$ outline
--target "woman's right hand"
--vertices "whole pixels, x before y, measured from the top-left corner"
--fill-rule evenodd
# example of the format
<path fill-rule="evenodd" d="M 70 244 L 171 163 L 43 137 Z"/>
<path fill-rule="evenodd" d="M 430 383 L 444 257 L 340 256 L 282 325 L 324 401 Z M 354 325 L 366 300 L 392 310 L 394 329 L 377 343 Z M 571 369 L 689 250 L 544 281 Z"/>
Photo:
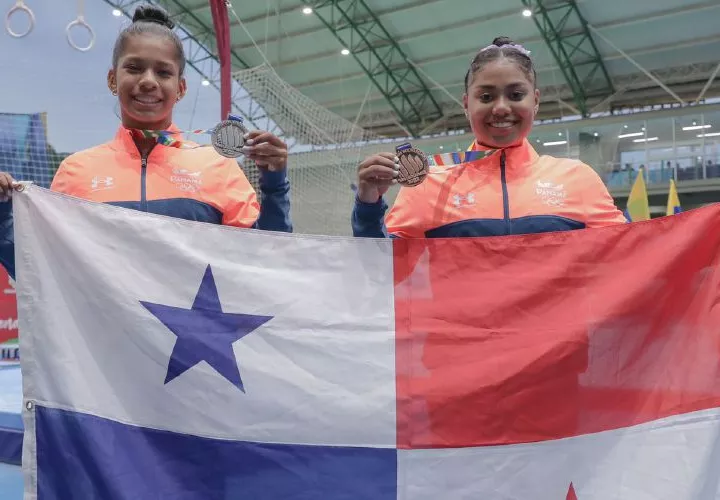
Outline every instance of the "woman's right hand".
<path fill-rule="evenodd" d="M 8 173 L 4 172 L 0 172 L 0 202 L 8 202 L 13 192 L 19 183 L 13 179 L 13 177 Z"/>
<path fill-rule="evenodd" d="M 357 195 L 360 200 L 365 203 L 376 203 L 384 193 L 388 190 L 390 186 L 397 183 L 397 178 L 399 174 L 399 160 L 395 153 L 382 152 L 377 154 L 366 157 L 360 164 L 358 168 L 358 188 Z"/>

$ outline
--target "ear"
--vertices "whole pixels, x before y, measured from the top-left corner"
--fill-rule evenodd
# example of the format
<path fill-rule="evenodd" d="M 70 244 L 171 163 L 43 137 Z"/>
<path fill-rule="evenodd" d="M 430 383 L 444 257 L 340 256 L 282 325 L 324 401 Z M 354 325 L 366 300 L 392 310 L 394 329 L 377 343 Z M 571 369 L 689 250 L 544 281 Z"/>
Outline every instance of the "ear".
<path fill-rule="evenodd" d="M 539 110 L 540 100 L 540 90 L 535 88 L 534 95 L 535 104 L 534 109 L 534 115 L 537 115 Z"/>
<path fill-rule="evenodd" d="M 117 95 L 117 83 L 115 71 L 111 68 L 108 72 L 107 79 L 107 84 L 109 89 L 113 95 Z"/>
<path fill-rule="evenodd" d="M 185 78 L 181 77 L 179 82 L 178 95 L 177 99 L 178 101 L 182 99 L 186 94 L 187 90 L 187 83 Z"/>

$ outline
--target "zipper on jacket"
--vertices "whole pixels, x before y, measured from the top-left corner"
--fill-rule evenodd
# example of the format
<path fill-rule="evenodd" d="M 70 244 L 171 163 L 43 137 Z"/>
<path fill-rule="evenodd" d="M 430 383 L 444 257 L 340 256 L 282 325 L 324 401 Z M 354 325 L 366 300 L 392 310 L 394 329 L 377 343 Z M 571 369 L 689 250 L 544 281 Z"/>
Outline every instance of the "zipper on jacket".
<path fill-rule="evenodd" d="M 148 157 L 152 152 L 156 144 L 154 143 L 149 149 L 146 153 L 143 153 L 141 148 L 139 144 L 135 141 L 135 145 L 140 155 L 141 159 L 141 169 L 140 204 L 140 210 L 146 212 L 148 211 L 147 200 L 147 169 Z"/>
<path fill-rule="evenodd" d="M 503 201 L 504 217 L 506 229 L 506 234 L 511 234 L 510 210 L 509 209 L 509 199 L 507 186 L 506 171 L 506 151 L 503 149 L 501 152 L 500 162 L 501 172 L 501 183 L 503 195 Z"/>
<path fill-rule="evenodd" d="M 141 184 L 140 203 L 140 207 L 141 211 L 148 212 L 147 205 L 146 181 L 147 177 L 147 155 L 143 155 L 141 158 Z"/>

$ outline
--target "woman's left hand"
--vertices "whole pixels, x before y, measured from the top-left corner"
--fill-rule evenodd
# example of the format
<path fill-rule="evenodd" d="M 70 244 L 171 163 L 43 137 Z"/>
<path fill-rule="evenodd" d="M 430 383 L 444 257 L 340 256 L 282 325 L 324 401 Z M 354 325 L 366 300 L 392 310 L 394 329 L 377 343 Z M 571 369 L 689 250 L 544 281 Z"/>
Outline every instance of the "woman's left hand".
<path fill-rule="evenodd" d="M 281 139 L 267 131 L 256 131 L 249 132 L 245 137 L 247 142 L 243 148 L 243 152 L 246 158 L 254 161 L 258 167 L 267 169 L 270 171 L 280 171 L 286 168 L 287 164 L 288 152 L 287 146 Z"/>

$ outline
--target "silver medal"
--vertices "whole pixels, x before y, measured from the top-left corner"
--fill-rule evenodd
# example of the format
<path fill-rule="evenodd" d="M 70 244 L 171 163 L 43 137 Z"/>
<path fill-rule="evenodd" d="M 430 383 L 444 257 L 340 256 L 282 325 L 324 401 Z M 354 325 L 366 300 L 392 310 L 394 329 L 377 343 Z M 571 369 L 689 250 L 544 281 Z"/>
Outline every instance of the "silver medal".
<path fill-rule="evenodd" d="M 244 135 L 248 133 L 248 130 L 241 121 L 234 119 L 230 119 L 220 122 L 214 129 L 211 136 L 212 144 L 215 150 L 221 155 L 225 157 L 232 158 L 240 157 L 243 153 L 242 149 L 245 144 Z"/>

